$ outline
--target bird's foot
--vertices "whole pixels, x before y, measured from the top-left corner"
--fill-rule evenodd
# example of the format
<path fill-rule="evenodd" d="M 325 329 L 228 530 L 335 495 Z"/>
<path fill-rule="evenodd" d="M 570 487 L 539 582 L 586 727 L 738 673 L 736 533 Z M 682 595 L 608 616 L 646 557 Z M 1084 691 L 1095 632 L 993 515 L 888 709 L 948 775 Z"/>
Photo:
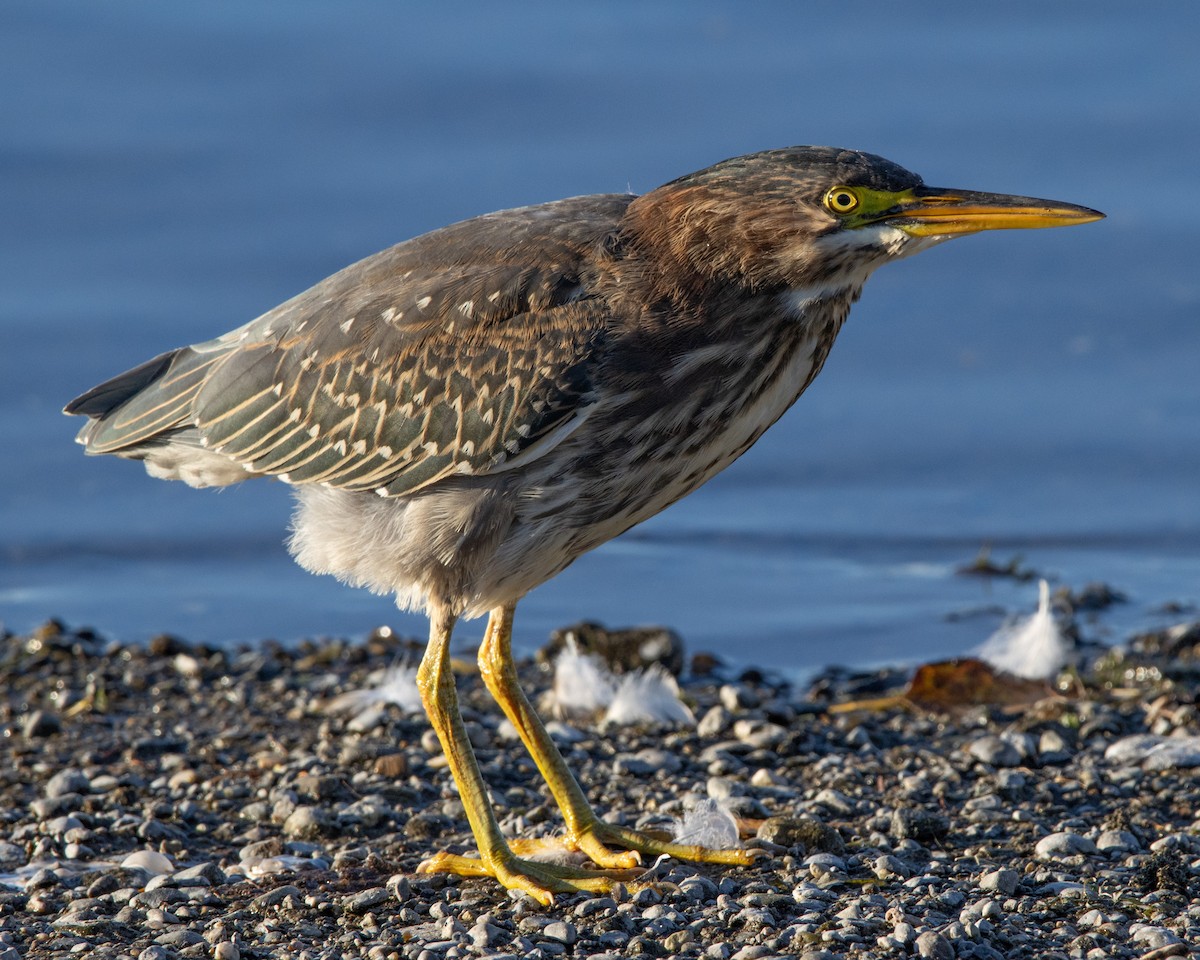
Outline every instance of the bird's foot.
<path fill-rule="evenodd" d="M 552 904 L 554 895 L 579 892 L 606 893 L 617 883 L 632 883 L 646 878 L 641 865 L 643 855 L 656 857 L 665 856 L 685 861 L 726 865 L 747 866 L 766 853 L 754 848 L 713 848 L 675 842 L 667 834 L 639 831 L 597 821 L 574 837 L 515 839 L 510 849 L 489 857 L 471 857 L 442 852 L 422 862 L 417 869 L 417 873 L 447 873 L 469 877 L 493 877 L 507 889 L 522 891 L 544 905 Z M 561 857 L 564 852 L 581 852 L 595 864 L 595 868 L 570 865 L 538 858 Z"/>
<path fill-rule="evenodd" d="M 636 881 L 641 871 L 627 868 L 615 868 L 600 870 L 521 858 L 509 851 L 490 857 L 470 857 L 441 852 L 422 862 L 417 869 L 417 873 L 448 873 L 470 877 L 493 877 L 507 889 L 524 892 L 547 907 L 553 903 L 554 895 L 579 892 L 602 893 L 610 891 L 615 883 Z M 563 843 L 555 841 L 517 841 L 512 845 L 523 852 L 545 852 L 552 848 L 562 851 Z"/>
<path fill-rule="evenodd" d="M 602 867 L 627 867 L 641 860 L 640 853 L 654 857 L 665 856 L 691 862 L 744 866 L 752 864 L 757 858 L 765 855 L 765 851 L 754 848 L 712 848 L 691 844 L 683 844 L 670 839 L 668 834 L 634 830 L 597 820 L 579 833 L 572 845 Z M 612 847 L 625 848 L 616 852 Z"/>

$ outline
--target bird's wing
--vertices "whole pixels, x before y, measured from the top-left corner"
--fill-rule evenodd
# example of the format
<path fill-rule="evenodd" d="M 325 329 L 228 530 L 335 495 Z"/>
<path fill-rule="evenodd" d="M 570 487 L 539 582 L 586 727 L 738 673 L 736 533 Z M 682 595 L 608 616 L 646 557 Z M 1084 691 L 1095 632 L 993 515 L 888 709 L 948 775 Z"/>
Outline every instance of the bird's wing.
<path fill-rule="evenodd" d="M 161 356 L 79 397 L 67 410 L 96 418 L 80 433 L 90 452 L 134 455 L 164 443 L 199 445 L 256 473 L 277 475 L 293 483 L 319 482 L 349 490 L 375 490 L 385 495 L 408 494 L 447 475 L 491 473 L 536 456 L 559 442 L 585 417 L 593 401 L 592 374 L 609 328 L 606 308 L 588 289 L 588 264 L 623 212 L 628 197 L 590 197 L 493 214 L 427 234 L 355 264 L 249 324 L 218 339 Z"/>

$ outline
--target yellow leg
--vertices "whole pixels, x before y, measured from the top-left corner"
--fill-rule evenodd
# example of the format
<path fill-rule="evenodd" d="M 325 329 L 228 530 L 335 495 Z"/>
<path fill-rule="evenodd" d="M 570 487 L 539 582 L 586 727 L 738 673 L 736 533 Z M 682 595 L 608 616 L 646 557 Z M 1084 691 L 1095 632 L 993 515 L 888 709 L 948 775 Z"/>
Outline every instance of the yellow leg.
<path fill-rule="evenodd" d="M 665 854 L 681 860 L 736 865 L 749 865 L 760 851 L 741 849 L 712 849 L 696 845 L 678 844 L 637 831 L 605 823 L 597 817 L 550 736 L 519 686 L 511 652 L 511 632 L 515 603 L 493 609 L 478 656 L 481 675 L 486 686 L 518 733 L 546 782 L 565 819 L 568 846 L 581 851 L 603 868 L 630 868 L 640 861 L 639 853 L 657 856 Z M 611 850 L 610 845 L 626 848 L 620 851 Z"/>
<path fill-rule="evenodd" d="M 505 888 L 522 890 L 544 904 L 551 904 L 554 892 L 607 891 L 616 879 L 633 879 L 633 874 L 621 875 L 521 860 L 513 852 L 500 833 L 479 767 L 467 735 L 458 706 L 456 688 L 449 661 L 449 644 L 455 618 L 440 608 L 432 612 L 429 644 L 418 671 L 417 682 L 424 706 L 446 756 L 479 849 L 479 860 L 442 853 L 420 864 L 417 872 L 451 872 L 471 876 L 493 875 Z"/>

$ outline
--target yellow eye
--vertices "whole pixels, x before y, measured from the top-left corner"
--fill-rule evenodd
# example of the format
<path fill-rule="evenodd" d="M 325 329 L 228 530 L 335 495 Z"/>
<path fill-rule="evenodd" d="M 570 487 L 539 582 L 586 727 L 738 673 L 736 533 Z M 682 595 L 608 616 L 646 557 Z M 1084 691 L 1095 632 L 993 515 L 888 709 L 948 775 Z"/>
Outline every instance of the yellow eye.
<path fill-rule="evenodd" d="M 845 214 L 853 212 L 859 205 L 860 201 L 859 197 L 852 189 L 845 187 L 835 187 L 826 194 L 825 205 L 830 211 L 839 214 Z"/>

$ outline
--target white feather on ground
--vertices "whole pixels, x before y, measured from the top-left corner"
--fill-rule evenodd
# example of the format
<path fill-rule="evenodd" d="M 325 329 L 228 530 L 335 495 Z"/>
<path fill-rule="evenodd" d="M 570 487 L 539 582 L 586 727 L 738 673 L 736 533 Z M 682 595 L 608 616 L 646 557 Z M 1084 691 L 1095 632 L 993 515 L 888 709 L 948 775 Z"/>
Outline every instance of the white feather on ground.
<path fill-rule="evenodd" d="M 555 706 L 560 716 L 592 717 L 603 713 L 603 722 L 619 725 L 662 725 L 695 724 L 694 714 L 680 699 L 678 686 L 671 674 L 658 664 L 617 677 L 596 656 L 580 653 L 574 643 L 568 643 L 556 659 L 553 689 Z"/>
<path fill-rule="evenodd" d="M 561 716 L 588 716 L 599 713 L 607 708 L 616 694 L 616 679 L 596 656 L 580 653 L 574 641 L 569 641 L 555 660 L 553 688 L 554 701 Z"/>
<path fill-rule="evenodd" d="M 421 713 L 423 706 L 416 683 L 417 668 L 409 663 L 402 663 L 375 674 L 375 684 L 369 687 L 348 691 L 337 696 L 326 705 L 326 712 L 361 712 L 374 707 L 380 707 L 390 704 L 398 706 L 406 713 Z"/>
<path fill-rule="evenodd" d="M 1057 625 L 1051 612 L 1048 582 L 1041 580 L 1039 587 L 1039 602 L 1037 610 L 1032 616 L 1002 627 L 982 645 L 979 651 L 981 657 L 993 666 L 1018 676 L 1033 679 L 1052 679 L 1066 663 L 1068 651 L 1066 640 Z"/>
<path fill-rule="evenodd" d="M 707 798 L 698 802 L 691 810 L 687 811 L 681 821 L 677 821 L 673 832 L 675 841 L 682 844 L 696 845 L 714 849 L 741 848 L 737 823 L 733 816 L 714 799 Z"/>
<path fill-rule="evenodd" d="M 605 714 L 604 722 L 619 725 L 653 724 L 670 725 L 695 725 L 695 718 L 691 710 L 680 700 L 678 684 L 668 671 L 659 664 L 653 664 L 643 670 L 631 672 L 623 677 Z"/>

